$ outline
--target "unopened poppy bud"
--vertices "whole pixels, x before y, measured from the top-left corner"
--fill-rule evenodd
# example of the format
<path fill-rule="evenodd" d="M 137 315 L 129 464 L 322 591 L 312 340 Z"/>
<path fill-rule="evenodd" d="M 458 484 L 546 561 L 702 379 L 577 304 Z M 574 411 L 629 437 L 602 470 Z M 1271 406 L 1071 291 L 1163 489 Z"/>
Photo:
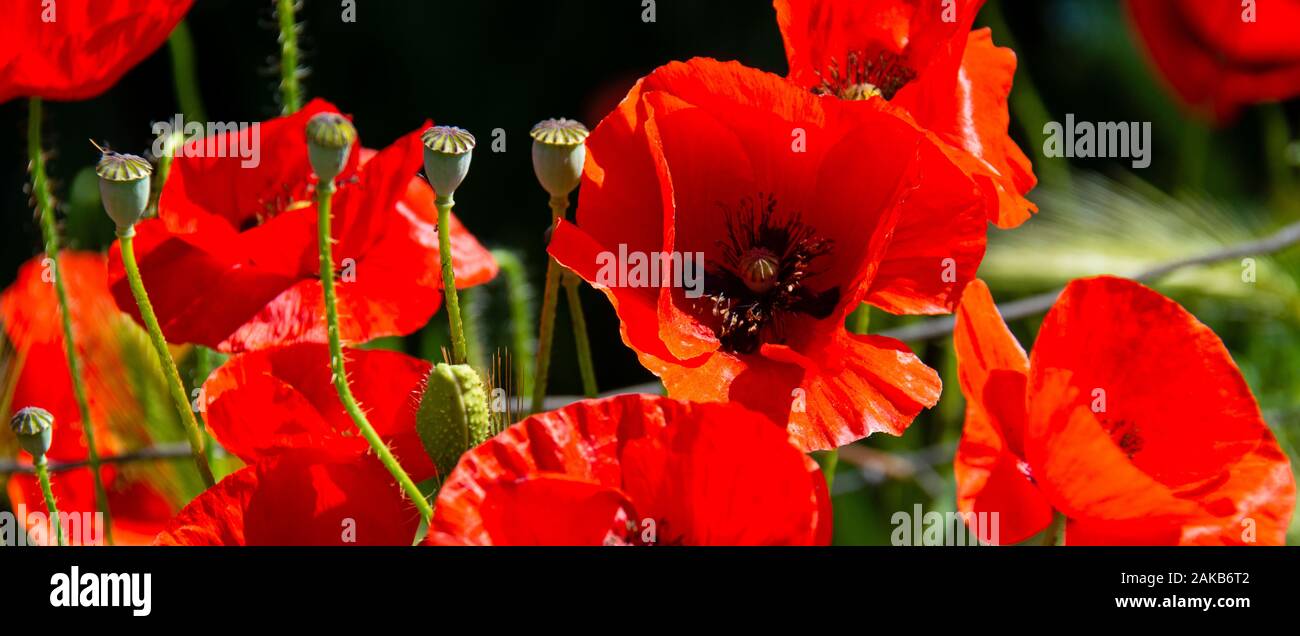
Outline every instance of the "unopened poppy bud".
<path fill-rule="evenodd" d="M 119 235 L 130 230 L 143 216 L 149 201 L 152 167 L 148 161 L 136 155 L 122 154 L 110 151 L 104 151 L 95 169 L 98 176 L 102 203 L 107 213 L 115 222 Z"/>
<path fill-rule="evenodd" d="M 315 115 L 308 121 L 306 134 L 310 162 L 321 183 L 333 182 L 346 164 L 357 136 L 355 128 L 347 118 L 338 113 L 324 112 Z"/>
<path fill-rule="evenodd" d="M 476 141 L 474 136 L 466 130 L 451 126 L 434 126 L 424 132 L 421 137 L 425 147 L 424 160 L 426 178 L 439 197 L 451 197 L 468 173 Z"/>
<path fill-rule="evenodd" d="M 566 197 L 579 185 L 586 156 L 585 141 L 589 133 L 588 129 L 579 121 L 561 118 L 541 121 L 529 133 L 534 141 L 532 149 L 533 166 L 538 180 L 552 197 Z"/>
<path fill-rule="evenodd" d="M 479 374 L 466 364 L 449 365 L 440 362 L 431 370 L 416 416 L 417 431 L 423 445 L 438 471 L 439 477 L 445 477 L 455 466 L 462 454 L 482 443 L 491 436 L 492 420 L 486 392 Z"/>
<path fill-rule="evenodd" d="M 53 417 L 51 413 L 39 407 L 27 407 L 18 411 L 11 419 L 11 428 L 16 435 L 21 447 L 36 458 L 42 458 L 51 447 Z"/>

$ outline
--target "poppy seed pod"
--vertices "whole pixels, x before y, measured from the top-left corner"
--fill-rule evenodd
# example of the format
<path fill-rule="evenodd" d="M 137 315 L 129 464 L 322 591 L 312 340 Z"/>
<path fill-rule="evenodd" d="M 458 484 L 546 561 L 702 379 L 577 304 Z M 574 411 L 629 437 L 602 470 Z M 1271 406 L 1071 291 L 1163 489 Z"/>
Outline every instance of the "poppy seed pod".
<path fill-rule="evenodd" d="M 115 222 L 119 234 L 124 233 L 142 218 L 150 197 L 152 166 L 147 160 L 135 155 L 121 154 L 105 150 L 100 160 L 96 165 L 95 170 L 98 175 L 102 202 L 107 213 Z"/>
<path fill-rule="evenodd" d="M 52 431 L 53 417 L 51 413 L 39 407 L 27 407 L 18 411 L 11 419 L 11 428 L 17 437 L 21 447 L 37 459 L 42 458 L 48 451 L 52 442 Z"/>
<path fill-rule="evenodd" d="M 307 124 L 307 141 L 309 160 L 321 183 L 330 182 L 342 171 L 349 158 L 350 152 L 357 138 L 355 127 L 345 116 L 334 112 L 321 112 L 312 117 Z"/>
<path fill-rule="evenodd" d="M 561 118 L 544 120 L 535 126 L 529 133 L 533 140 L 532 155 L 534 169 L 538 180 L 552 197 L 566 197 L 579 185 L 586 156 L 585 141 L 589 133 L 588 129 L 579 121 Z"/>
<path fill-rule="evenodd" d="M 461 128 L 449 126 L 434 126 L 425 131 L 421 136 L 425 147 L 424 158 L 426 178 L 439 197 L 451 197 L 468 173 L 476 140 L 472 134 Z"/>
<path fill-rule="evenodd" d="M 487 401 L 487 394 L 479 375 L 469 366 L 464 364 L 450 365 L 440 362 L 431 371 L 416 416 L 416 428 L 422 444 L 433 461 L 439 475 L 445 477 L 455 466 L 461 455 L 485 441 L 491 436 L 492 420 Z"/>

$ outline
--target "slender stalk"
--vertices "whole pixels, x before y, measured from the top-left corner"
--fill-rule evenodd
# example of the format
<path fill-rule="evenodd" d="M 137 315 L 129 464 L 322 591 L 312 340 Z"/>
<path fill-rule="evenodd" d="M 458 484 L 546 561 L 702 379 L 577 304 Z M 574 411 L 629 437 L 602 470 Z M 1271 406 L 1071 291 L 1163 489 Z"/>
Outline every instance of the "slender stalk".
<path fill-rule="evenodd" d="M 1284 107 L 1280 104 L 1269 104 L 1260 107 L 1264 134 L 1263 144 L 1268 168 L 1270 185 L 1274 199 L 1280 206 L 1289 204 L 1291 200 L 1290 195 L 1294 186 L 1293 171 L 1287 156 L 1288 147 L 1291 141 L 1291 135 Z M 1292 208 L 1283 210 L 1293 216 L 1296 210 Z"/>
<path fill-rule="evenodd" d="M 867 334 L 869 330 L 871 314 L 871 306 L 863 302 L 851 315 L 851 332 L 857 334 Z"/>
<path fill-rule="evenodd" d="M 450 323 L 450 336 L 452 341 L 454 363 L 463 364 L 467 359 L 467 348 L 460 308 L 459 297 L 455 283 L 454 265 L 450 237 L 450 214 L 455 202 L 451 195 L 438 195 L 436 202 L 438 213 L 438 233 L 441 268 L 447 307 Z"/>
<path fill-rule="evenodd" d="M 424 523 L 428 522 L 432 513 L 432 508 L 416 484 L 401 466 L 365 416 L 351 391 L 346 372 L 340 334 L 334 278 L 334 266 L 331 243 L 331 205 L 334 188 L 332 180 L 319 183 L 317 190 L 318 218 L 318 245 L 320 260 L 320 277 L 324 294 L 331 367 L 334 385 L 346 411 L 381 462 L 416 506 Z"/>
<path fill-rule="evenodd" d="M 563 276 L 563 283 L 566 289 L 576 346 L 578 359 L 584 390 L 584 395 L 589 398 L 595 398 L 598 393 L 593 361 L 584 313 L 581 304 L 579 290 L 580 278 L 571 272 L 566 272 Z"/>
<path fill-rule="evenodd" d="M 526 353 L 534 349 L 532 326 L 532 299 L 533 293 L 527 279 L 527 274 L 521 261 L 513 252 L 506 250 L 493 250 L 492 254 L 499 265 L 506 289 L 511 325 L 512 364 L 516 365 L 516 373 L 518 388 L 522 395 L 531 395 L 534 372 L 534 358 Z"/>
<path fill-rule="evenodd" d="M 28 151 L 32 174 L 32 190 L 38 206 L 46 256 L 49 260 L 60 314 L 65 350 L 72 386 L 88 448 L 88 458 L 91 469 L 97 508 L 104 513 L 107 543 L 113 544 L 111 516 L 108 499 L 100 471 L 100 460 L 92 417 L 82 376 L 79 356 L 74 338 L 69 301 L 59 262 L 60 245 L 56 220 L 41 146 L 42 104 L 40 97 L 32 97 L 29 103 Z"/>
<path fill-rule="evenodd" d="M 554 333 L 554 325 L 558 301 L 558 292 L 562 271 L 561 267 L 553 257 L 548 257 L 548 261 L 540 320 L 536 362 L 536 377 L 534 381 L 531 413 L 541 412 L 545 400 Z M 568 197 L 552 197 L 549 202 L 552 213 L 552 226 L 567 213 Z"/>
<path fill-rule="evenodd" d="M 281 54 L 280 59 L 282 108 L 285 115 L 291 114 L 301 109 L 301 91 L 299 82 L 298 65 L 299 53 L 295 20 L 295 0 L 277 0 L 277 12 L 279 20 Z"/>
<path fill-rule="evenodd" d="M 182 20 L 175 27 L 169 39 L 168 45 L 170 56 L 177 101 L 186 120 L 200 122 L 207 121 L 197 81 L 193 40 L 186 21 Z"/>
<path fill-rule="evenodd" d="M 193 458 L 206 487 L 214 486 L 215 481 L 204 450 L 204 434 L 197 422 L 183 383 L 151 304 L 140 273 L 133 246 L 134 226 L 118 231 L 123 263 L 131 289 L 164 372 L 172 399 L 185 427 Z"/>
<path fill-rule="evenodd" d="M 835 478 L 835 473 L 838 465 L 839 457 L 839 452 L 837 448 L 830 450 L 813 454 L 814 459 L 820 467 L 826 480 L 828 491 L 832 488 Z"/>
<path fill-rule="evenodd" d="M 1058 511 L 1054 511 L 1054 515 L 1052 521 L 1042 534 L 1040 544 L 1044 546 L 1053 546 L 1064 545 L 1066 519 L 1064 515 Z"/>
<path fill-rule="evenodd" d="M 49 514 L 50 522 L 55 531 L 57 545 L 62 546 L 66 545 L 56 501 L 52 490 L 46 457 L 42 456 L 35 458 L 35 468 Z"/>

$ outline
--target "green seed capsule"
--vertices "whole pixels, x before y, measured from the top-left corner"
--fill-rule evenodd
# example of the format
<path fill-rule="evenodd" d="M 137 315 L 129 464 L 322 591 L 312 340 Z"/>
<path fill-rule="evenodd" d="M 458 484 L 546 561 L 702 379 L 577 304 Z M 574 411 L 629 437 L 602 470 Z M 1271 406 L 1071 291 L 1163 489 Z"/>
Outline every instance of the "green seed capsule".
<path fill-rule="evenodd" d="M 307 140 L 310 162 L 321 183 L 332 182 L 346 165 L 357 136 L 355 128 L 347 118 L 338 113 L 324 112 L 314 115 L 307 123 Z"/>
<path fill-rule="evenodd" d="M 438 196 L 450 198 L 467 175 L 472 158 L 472 152 L 476 144 L 475 137 L 466 130 L 451 126 L 434 126 L 425 131 L 421 136 L 425 147 L 424 158 L 426 178 Z"/>
<path fill-rule="evenodd" d="M 587 128 L 578 121 L 563 118 L 546 120 L 537 124 L 529 133 L 534 141 L 532 151 L 533 166 L 538 180 L 552 197 L 566 197 L 577 187 L 580 181 L 586 156 L 585 140 L 589 133 Z"/>
<path fill-rule="evenodd" d="M 42 458 L 48 451 L 52 442 L 52 431 L 53 417 L 51 413 L 39 407 L 27 407 L 18 411 L 11 419 L 11 428 L 16 435 L 21 447 L 36 458 Z"/>
<path fill-rule="evenodd" d="M 152 166 L 148 161 L 138 156 L 105 151 L 95 168 L 99 181 L 101 197 L 105 210 L 115 223 L 119 234 L 127 232 L 142 218 L 149 201 Z"/>

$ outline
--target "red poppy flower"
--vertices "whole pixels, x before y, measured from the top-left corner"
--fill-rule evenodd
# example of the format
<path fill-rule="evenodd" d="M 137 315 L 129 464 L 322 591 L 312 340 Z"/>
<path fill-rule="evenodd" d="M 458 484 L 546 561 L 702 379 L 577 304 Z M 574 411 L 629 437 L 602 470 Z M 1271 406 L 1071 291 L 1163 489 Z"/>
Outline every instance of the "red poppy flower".
<path fill-rule="evenodd" d="M 816 465 L 791 445 L 785 433 L 761 416 L 732 405 L 686 403 L 655 396 L 627 395 L 575 403 L 562 409 L 529 417 L 463 456 L 440 490 L 428 542 L 438 544 L 507 545 L 596 545 L 605 544 L 712 545 L 827 544 L 831 535 L 830 505 L 824 477 Z"/>
<path fill-rule="evenodd" d="M 699 59 L 662 67 L 638 83 L 622 104 L 591 133 L 575 225 L 563 222 L 555 230 L 549 253 L 607 294 L 620 315 L 623 338 L 676 398 L 701 402 L 733 401 L 784 423 L 802 449 L 834 448 L 880 430 L 899 435 L 921 409 L 938 401 L 940 379 L 897 340 L 848 334 L 845 317 L 864 300 L 893 312 L 942 312 L 950 309 L 983 257 L 985 222 L 974 185 L 925 134 L 881 100 L 856 102 L 817 97 L 778 77 L 735 64 Z M 610 270 L 634 268 L 632 253 L 646 260 L 661 253 L 680 260 L 657 280 Z M 701 258 L 693 284 L 685 265 Z"/>
<path fill-rule="evenodd" d="M 201 344 L 234 353 L 288 343 L 326 341 L 324 308 L 317 252 L 314 180 L 307 156 L 305 124 L 312 115 L 335 108 L 317 99 L 295 114 L 262 123 L 258 132 L 251 128 L 191 142 L 175 159 L 160 202 L 160 217 L 137 224 L 136 248 L 144 281 L 168 341 Z M 337 286 L 342 340 L 356 344 L 381 336 L 407 334 L 426 324 L 441 301 L 436 216 L 431 189 L 414 177 L 422 162 L 422 146 L 417 133 L 410 133 L 379 153 L 354 152 L 339 178 L 334 202 L 334 255 L 341 275 Z M 494 259 L 454 220 L 453 237 L 458 285 L 466 286 L 487 281 L 497 273 Z M 111 252 L 112 289 L 120 307 L 139 317 L 121 265 L 118 245 Z M 258 148 L 256 161 L 236 150 Z"/>
<path fill-rule="evenodd" d="M 208 429 L 224 449 L 250 464 L 294 450 L 305 449 L 321 451 L 340 457 L 359 457 L 370 452 L 367 442 L 360 436 L 339 399 L 331 377 L 327 345 L 304 343 L 236 355 L 215 371 L 204 384 L 203 394 Z M 416 482 L 431 478 L 436 473 L 418 438 L 415 427 L 415 414 L 431 364 L 400 353 L 380 350 L 344 350 L 353 393 L 366 410 L 369 421 Z"/>
<path fill-rule="evenodd" d="M 910 114 L 919 125 L 943 140 L 942 148 L 981 188 L 988 220 L 1003 228 L 1019 226 L 1038 208 L 1023 196 L 1037 183 L 1028 159 L 1008 135 L 1009 116 L 1007 102 L 1016 66 L 1015 52 L 993 45 L 990 29 L 969 29 L 984 0 L 959 0 L 953 3 L 924 0 L 774 0 L 789 64 L 789 80 L 815 92 L 851 99 L 865 99 L 879 95 Z"/>
<path fill-rule="evenodd" d="M 139 426 L 145 415 L 127 379 L 124 348 L 130 341 L 141 342 L 144 335 L 131 319 L 117 309 L 108 290 L 106 260 L 102 254 L 61 251 L 58 266 L 70 299 L 72 325 L 100 455 L 108 455 L 149 443 L 148 433 Z M 0 321 L 13 348 L 9 371 L 16 375 L 10 404 L 14 411 L 27 406 L 41 406 L 54 416 L 52 442 L 47 458 L 56 463 L 85 462 L 89 452 L 67 362 L 60 311 L 52 279 L 52 271 L 42 254 L 20 267 L 17 280 L 0 297 Z M 146 482 L 149 475 L 120 473 L 114 465 L 101 466 L 101 478 L 108 493 L 115 541 L 120 544 L 147 542 L 175 510 L 169 499 Z M 97 508 L 90 468 L 54 471 L 50 481 L 62 512 L 93 513 Z M 24 505 L 29 512 L 44 512 L 44 501 L 38 481 L 31 475 L 14 475 L 7 483 L 12 506 Z M 22 452 L 23 462 L 30 462 L 30 457 Z"/>
<path fill-rule="evenodd" d="M 1154 65 L 1181 100 L 1189 107 L 1223 121 L 1231 118 L 1244 105 L 1282 100 L 1300 95 L 1300 39 L 1296 33 L 1296 25 L 1300 23 L 1300 0 L 1261 0 L 1248 6 L 1240 2 L 1206 2 L 1202 0 L 1130 0 L 1127 4 L 1129 15 Z"/>
<path fill-rule="evenodd" d="M 39 0 L 12 0 L 6 8 L 6 34 L 0 41 L 0 104 L 18 96 L 65 100 L 80 100 L 95 97 L 110 88 L 130 69 L 159 48 L 190 8 L 193 0 L 61 0 L 54 2 Z"/>
<path fill-rule="evenodd" d="M 1295 485 L 1289 462 L 1273 437 L 1237 367 L 1217 336 L 1172 300 L 1129 280 L 1102 277 L 1071 282 L 1045 319 L 1029 360 L 1001 319 L 986 287 L 979 281 L 969 287 L 958 311 L 955 341 L 962 391 L 968 401 L 966 423 L 955 463 L 960 511 L 999 513 L 1002 543 L 1017 543 L 1046 528 L 1056 509 L 1066 516 L 1066 540 L 1072 544 L 1282 544 L 1295 502 Z"/>
<path fill-rule="evenodd" d="M 258 462 L 228 476 L 187 505 L 154 540 L 155 545 L 411 545 L 420 520 L 418 511 L 407 501 L 387 470 L 372 456 L 337 455 L 323 450 L 294 450 Z"/>

